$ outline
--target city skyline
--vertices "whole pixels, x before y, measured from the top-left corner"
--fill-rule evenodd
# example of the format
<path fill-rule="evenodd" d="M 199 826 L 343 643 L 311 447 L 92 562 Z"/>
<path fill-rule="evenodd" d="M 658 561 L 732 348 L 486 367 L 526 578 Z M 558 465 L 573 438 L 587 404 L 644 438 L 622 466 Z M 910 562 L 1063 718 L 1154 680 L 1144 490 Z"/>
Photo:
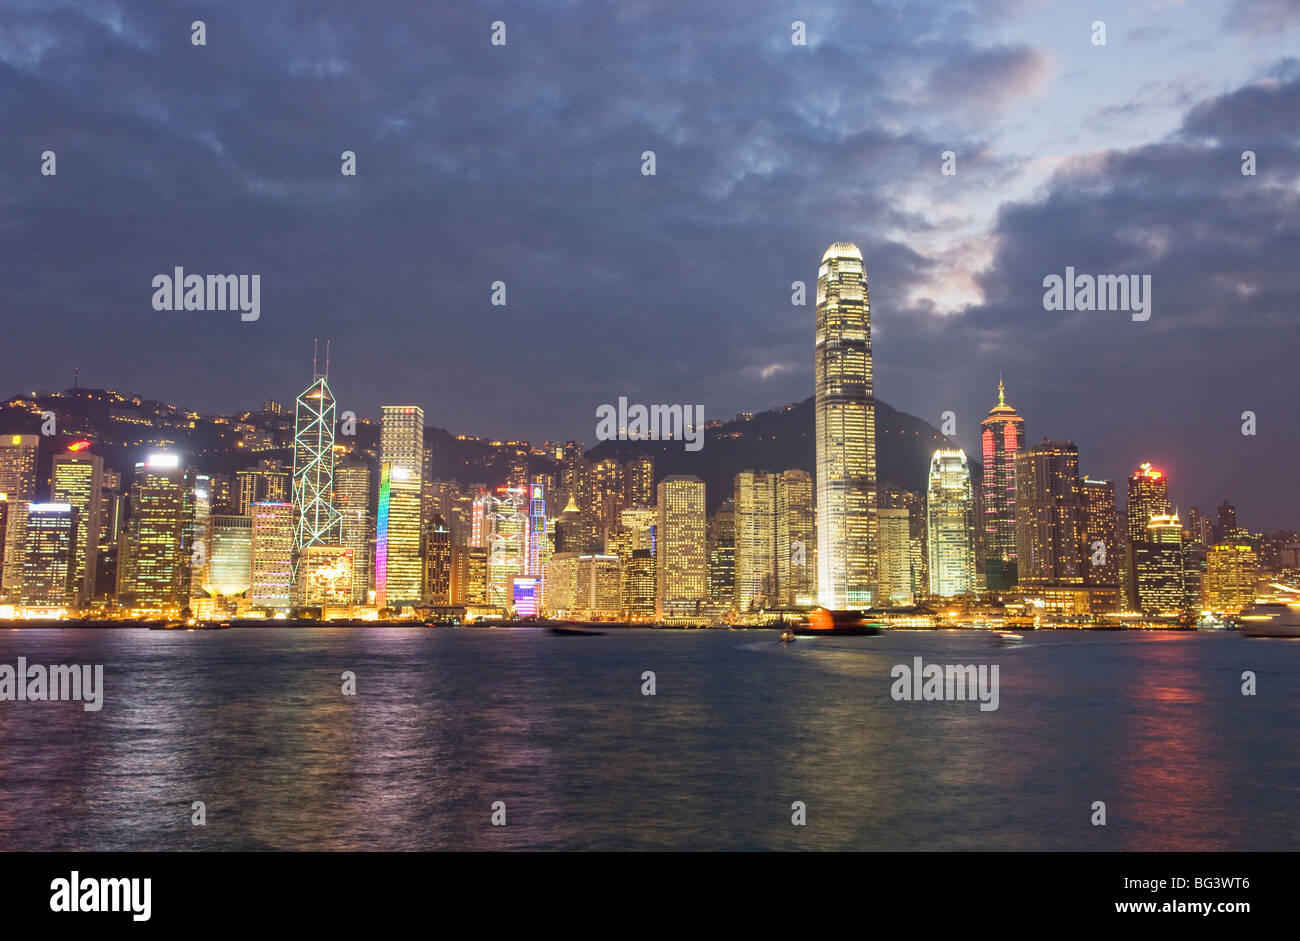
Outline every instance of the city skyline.
<path fill-rule="evenodd" d="M 184 389 L 191 408 L 232 412 L 248 388 L 290 402 L 304 337 L 334 337 L 341 408 L 374 415 L 380 402 L 420 401 L 437 425 L 500 439 L 588 440 L 595 405 L 618 399 L 704 402 L 708 418 L 804 399 L 813 383 L 806 307 L 791 305 L 792 282 L 811 288 L 817 251 L 838 238 L 860 245 L 875 286 L 877 394 L 932 423 L 955 411 L 955 440 L 974 457 L 992 378 L 1001 372 L 1037 436 L 1086 441 L 1091 473 L 1117 480 L 1138 455 L 1173 469 L 1202 505 L 1231 492 L 1252 519 L 1274 510 L 1293 526 L 1300 503 L 1284 472 L 1296 459 L 1287 389 L 1295 227 L 1300 67 L 1288 49 L 1300 17 L 1278 5 L 1228 2 L 1112 12 L 1107 46 L 1088 41 L 1096 11 L 1082 4 L 1056 17 L 1014 2 L 957 10 L 829 7 L 807 15 L 808 46 L 791 45 L 789 15 L 777 4 L 755 4 L 744 17 L 704 10 L 685 21 L 650 4 L 591 12 L 577 38 L 562 19 L 522 13 L 504 48 L 488 44 L 487 24 L 467 12 L 445 22 L 422 12 L 391 22 L 375 11 L 322 12 L 307 35 L 232 12 L 195 48 L 184 16 L 141 3 L 107 20 L 82 10 L 61 18 L 39 9 L 0 13 L 3 35 L 47 37 L 45 42 L 2 44 L 8 146 L 0 165 L 5 214 L 21 237 L 0 236 L 0 264 L 27 275 L 7 285 L 6 308 L 33 325 L 0 352 L 8 393 L 66 384 L 77 367 L 86 385 L 158 394 Z M 1042 278 L 1066 269 L 1151 275 L 1155 299 L 1151 321 L 1136 324 L 1124 313 L 1043 310 Z M 261 275 L 261 318 L 245 324 L 235 312 L 153 311 L 149 279 L 175 268 Z M 537 362 L 580 365 L 539 395 L 525 394 Z M 584 69 L 555 69 L 554 50 L 580 51 Z M 862 92 L 857 99 L 822 94 L 847 80 Z M 356 153 L 357 176 L 339 174 L 341 152 Z M 57 176 L 42 176 L 40 154 L 57 154 Z M 1259 416 L 1256 436 L 1239 433 L 1246 410 Z M 1241 175 L 1244 150 L 1257 155 L 1257 176 Z M 640 173 L 647 148 L 658 155 L 655 177 Z M 506 306 L 492 305 L 495 282 L 506 285 Z M 167 82 L 125 81 L 121 76 L 163 74 Z M 412 42 L 438 56 L 403 57 Z"/>

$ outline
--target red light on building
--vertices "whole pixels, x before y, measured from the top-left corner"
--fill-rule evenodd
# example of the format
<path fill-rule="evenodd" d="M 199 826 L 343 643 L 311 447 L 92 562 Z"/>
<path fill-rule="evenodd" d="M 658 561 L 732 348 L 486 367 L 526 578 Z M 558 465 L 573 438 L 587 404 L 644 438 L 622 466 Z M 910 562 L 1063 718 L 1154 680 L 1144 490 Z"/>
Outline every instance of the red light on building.
<path fill-rule="evenodd" d="M 78 452 L 90 447 L 91 443 L 90 441 L 82 440 L 69 444 L 67 450 L 70 452 Z"/>

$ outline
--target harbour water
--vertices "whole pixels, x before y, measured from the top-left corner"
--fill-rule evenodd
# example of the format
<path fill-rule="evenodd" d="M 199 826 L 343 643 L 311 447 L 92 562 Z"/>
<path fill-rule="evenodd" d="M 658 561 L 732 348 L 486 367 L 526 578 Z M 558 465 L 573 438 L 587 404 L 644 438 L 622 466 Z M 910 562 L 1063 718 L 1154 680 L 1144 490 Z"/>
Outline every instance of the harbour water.
<path fill-rule="evenodd" d="M 1252 640 L 1233 633 L 1039 631 L 1009 648 L 980 631 L 891 631 L 875 637 L 813 638 L 782 647 L 775 632 L 623 630 L 592 637 L 563 637 L 530 629 L 322 628 L 263 627 L 209 632 L 61 629 L 0 632 L 0 664 L 103 664 L 103 708 L 95 713 L 74 702 L 0 702 L 0 849 L 7 850 L 661 850 L 1292 850 L 1300 848 L 1300 642 Z M 924 663 L 999 666 L 998 709 L 982 711 L 978 702 L 897 702 L 890 696 L 892 666 Z M 1257 695 L 1242 695 L 1244 671 L 1256 674 Z M 343 695 L 344 671 L 355 673 L 356 695 Z M 791 824 L 796 801 L 806 807 L 806 826 Z M 504 803 L 505 826 L 492 826 L 494 802 Z M 1106 826 L 1092 825 L 1097 800 L 1105 803 Z M 193 824 L 195 801 L 205 804 L 206 825 Z M 646 671 L 654 673 L 655 696 L 643 695 Z"/>

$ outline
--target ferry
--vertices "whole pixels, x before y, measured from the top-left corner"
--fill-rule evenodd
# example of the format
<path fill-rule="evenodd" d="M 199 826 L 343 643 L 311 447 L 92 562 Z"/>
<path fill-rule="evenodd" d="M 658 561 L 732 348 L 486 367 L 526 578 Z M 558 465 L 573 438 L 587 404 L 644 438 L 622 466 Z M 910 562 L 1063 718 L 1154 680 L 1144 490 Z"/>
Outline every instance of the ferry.
<path fill-rule="evenodd" d="M 818 608 L 809 613 L 808 623 L 793 625 L 793 634 L 800 636 L 854 636 L 875 635 L 880 633 L 879 623 L 869 621 L 861 611 L 834 611 L 823 608 Z"/>
<path fill-rule="evenodd" d="M 1271 599 L 1260 599 L 1248 607 L 1237 616 L 1242 634 L 1249 637 L 1288 638 L 1300 637 L 1300 591 L 1283 585 L 1272 584 L 1279 592 L 1279 596 Z M 1289 593 L 1283 596 L 1282 592 Z"/>

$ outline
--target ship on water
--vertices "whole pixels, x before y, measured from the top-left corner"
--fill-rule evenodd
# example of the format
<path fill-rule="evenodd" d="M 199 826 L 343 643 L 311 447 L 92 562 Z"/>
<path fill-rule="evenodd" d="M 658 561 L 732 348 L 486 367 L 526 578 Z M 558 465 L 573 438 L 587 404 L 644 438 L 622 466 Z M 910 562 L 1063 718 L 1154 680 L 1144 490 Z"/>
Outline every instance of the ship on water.
<path fill-rule="evenodd" d="M 1242 634 L 1249 637 L 1266 638 L 1300 638 L 1300 590 L 1276 583 L 1271 586 L 1278 591 L 1274 598 L 1258 599 L 1237 616 Z"/>

